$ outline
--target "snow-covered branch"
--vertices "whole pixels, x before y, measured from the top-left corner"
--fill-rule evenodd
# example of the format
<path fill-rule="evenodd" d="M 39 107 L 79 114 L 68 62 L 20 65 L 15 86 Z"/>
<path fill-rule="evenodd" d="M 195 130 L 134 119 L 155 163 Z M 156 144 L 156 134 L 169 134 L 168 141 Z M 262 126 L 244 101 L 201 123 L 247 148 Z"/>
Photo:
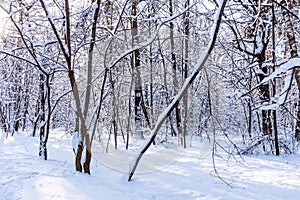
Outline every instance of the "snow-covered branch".
<path fill-rule="evenodd" d="M 62 37 L 57 30 L 57 29 L 50 13 L 46 3 L 45 4 L 44 0 L 39 0 L 44 11 L 50 24 L 53 31 L 57 39 L 63 53 L 65 57 L 65 58 L 69 57 L 70 53 L 68 48 L 63 41 Z"/>
<path fill-rule="evenodd" d="M 289 60 L 277 69 L 271 74 L 267 77 L 263 79 L 259 85 L 265 84 L 266 83 L 271 80 L 275 80 L 273 79 L 276 78 L 281 77 L 279 76 L 288 72 L 288 71 L 295 68 L 295 67 L 299 67 L 300 65 L 300 58 L 293 58 Z"/>
<path fill-rule="evenodd" d="M 281 91 L 280 94 L 275 97 L 274 98 L 272 103 L 271 104 L 265 103 L 268 105 L 263 105 L 259 107 L 259 109 L 264 110 L 268 110 L 270 109 L 275 110 L 280 106 L 284 104 L 287 98 L 293 79 L 295 68 L 300 66 L 300 58 L 292 58 L 277 69 L 271 74 L 267 77 L 262 80 L 262 81 L 257 87 L 261 85 L 265 84 L 270 81 L 272 81 L 276 78 L 280 77 L 281 75 L 285 75 L 284 82 L 284 86 Z"/>
<path fill-rule="evenodd" d="M 0 53 L 5 54 L 9 56 L 11 56 L 18 59 L 26 62 L 32 65 L 37 66 L 37 64 L 28 59 L 24 57 L 15 55 L 13 52 L 10 52 L 3 49 L 0 49 Z"/>
<path fill-rule="evenodd" d="M 143 48 L 148 46 L 153 43 L 159 34 L 160 29 L 167 23 L 179 17 L 185 13 L 195 5 L 196 4 L 193 4 L 181 12 L 169 17 L 165 18 L 158 26 L 156 31 L 147 41 L 140 43 L 131 49 L 123 53 L 112 62 L 107 68 L 110 69 L 112 68 L 125 57 L 131 53 L 135 51 Z"/>

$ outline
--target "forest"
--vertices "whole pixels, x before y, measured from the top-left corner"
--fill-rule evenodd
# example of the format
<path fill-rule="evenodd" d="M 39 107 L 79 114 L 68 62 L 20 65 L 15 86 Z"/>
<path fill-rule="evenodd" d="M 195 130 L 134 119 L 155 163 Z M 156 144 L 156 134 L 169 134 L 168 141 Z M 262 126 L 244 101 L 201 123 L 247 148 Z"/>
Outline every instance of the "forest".
<path fill-rule="evenodd" d="M 53 130 L 60 129 L 73 140 L 74 164 L 76 171 L 91 174 L 91 162 L 97 145 L 109 146 L 118 151 L 128 151 L 143 143 L 129 174 L 130 181 L 141 158 L 150 146 L 183 149 L 190 147 L 193 140 L 207 141 L 211 144 L 212 154 L 217 156 L 221 151 L 229 156 L 252 155 L 288 155 L 297 153 L 300 138 L 300 58 L 298 53 L 300 33 L 300 0 L 294 0 L 210 0 L 88 0 L 12 0 L 0 2 L 2 31 L 0 41 L 0 126 L 5 136 L 14 136 L 26 131 L 30 137 L 39 138 L 39 146 L 36 150 L 38 156 L 44 160 L 51 159 L 47 146 L 48 139 L 52 137 Z"/>

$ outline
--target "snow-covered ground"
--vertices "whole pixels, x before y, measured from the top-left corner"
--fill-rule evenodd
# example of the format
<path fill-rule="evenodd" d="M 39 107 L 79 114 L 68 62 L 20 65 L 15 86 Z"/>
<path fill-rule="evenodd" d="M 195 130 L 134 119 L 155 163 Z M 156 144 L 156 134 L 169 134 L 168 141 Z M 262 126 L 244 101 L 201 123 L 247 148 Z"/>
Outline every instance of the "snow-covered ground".
<path fill-rule="evenodd" d="M 92 176 L 75 172 L 74 168 L 72 146 L 71 138 L 67 138 L 60 133 L 52 134 L 49 139 L 48 147 L 49 161 L 44 161 L 38 158 L 38 139 L 19 134 L 13 137 L 0 133 L 0 200 L 19 199 L 69 199 L 73 200 L 80 199 L 86 200 L 91 199 L 104 200 L 108 199 L 137 200 L 147 199 L 166 200 L 182 200 L 197 199 L 201 200 L 224 199 L 276 199 L 280 200 L 284 199 L 295 200 L 300 198 L 300 155 L 292 155 L 287 157 L 255 156 L 239 158 L 237 162 L 235 159 L 225 160 L 217 159 L 217 166 L 220 174 L 232 187 L 227 186 L 212 174 L 212 162 L 210 153 L 203 153 L 203 148 L 192 147 L 185 151 L 168 164 L 160 164 L 159 170 L 154 170 L 157 160 L 152 164 L 153 170 L 148 165 L 148 172 L 140 169 L 140 173 L 134 175 L 132 182 L 127 182 L 128 173 L 116 167 L 105 165 L 104 161 L 108 161 L 95 153 L 92 163 Z M 141 160 L 147 163 L 147 155 Z M 167 158 L 164 154 L 161 158 Z M 151 151 L 156 152 L 152 147 Z M 158 154 L 163 155 L 163 151 Z"/>

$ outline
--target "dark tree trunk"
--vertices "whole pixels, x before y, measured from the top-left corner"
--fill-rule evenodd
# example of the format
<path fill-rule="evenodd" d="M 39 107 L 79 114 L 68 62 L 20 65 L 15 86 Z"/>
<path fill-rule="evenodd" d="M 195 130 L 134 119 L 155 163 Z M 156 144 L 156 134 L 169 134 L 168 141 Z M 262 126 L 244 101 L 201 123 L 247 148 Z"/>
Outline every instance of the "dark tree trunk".
<path fill-rule="evenodd" d="M 275 43 L 275 20 L 276 22 L 274 8 L 274 4 L 272 1 L 272 45 L 273 49 L 272 54 L 273 64 L 272 69 L 274 73 L 275 69 L 276 59 L 275 48 L 276 48 Z M 279 148 L 278 134 L 277 123 L 277 111 L 275 110 L 272 111 L 273 123 L 273 127 L 274 139 L 275 153 L 278 157 L 280 153 Z M 273 94 L 271 95 L 275 96 L 276 94 L 276 82 L 274 79 L 272 90 Z"/>
<path fill-rule="evenodd" d="M 79 143 L 77 149 L 76 153 L 75 151 L 76 156 L 75 159 L 75 165 L 76 171 L 82 172 L 82 166 L 81 161 L 83 150 L 83 144 L 81 143 Z"/>
<path fill-rule="evenodd" d="M 85 142 L 87 146 L 86 147 L 86 155 L 84 165 L 83 163 L 84 168 L 84 172 L 88 174 L 92 173 L 90 171 L 91 156 L 92 158 L 91 148 L 91 144 L 90 137 L 87 133 L 85 137 Z"/>
<path fill-rule="evenodd" d="M 271 136 L 272 134 L 271 112 L 270 110 L 262 110 L 262 129 L 263 135 L 267 135 Z M 259 66 L 263 73 L 260 73 L 258 76 L 260 82 L 264 79 L 269 72 L 268 69 L 268 67 L 263 67 L 263 63 L 264 63 L 266 59 L 265 56 L 265 50 L 264 50 L 261 53 L 256 55 L 256 58 L 257 56 Z M 270 87 L 269 82 L 268 84 L 264 84 L 259 86 L 260 94 L 260 98 L 262 102 L 269 102 L 270 100 L 270 94 L 269 89 L 270 91 Z M 264 35 L 263 34 L 261 37 L 262 41 L 264 37 Z M 263 48 L 266 49 L 266 46 Z M 255 47 L 254 47 L 255 49 L 257 48 Z M 266 45 L 268 44 L 263 44 Z"/>
<path fill-rule="evenodd" d="M 43 158 L 45 160 L 47 160 L 47 155 L 48 157 L 47 152 L 47 148 L 46 144 L 47 145 L 46 143 L 43 139 L 43 137 L 40 137 L 39 152 L 39 156 Z"/>
<path fill-rule="evenodd" d="M 46 101 L 45 96 L 45 89 L 44 85 L 45 81 L 45 76 L 40 71 L 39 89 L 39 99 L 40 105 L 39 114 L 40 124 L 39 133 L 40 141 L 39 152 L 39 156 L 43 158 L 45 160 L 47 160 L 47 155 L 46 138 L 45 125 L 46 121 L 45 114 L 45 105 Z"/>

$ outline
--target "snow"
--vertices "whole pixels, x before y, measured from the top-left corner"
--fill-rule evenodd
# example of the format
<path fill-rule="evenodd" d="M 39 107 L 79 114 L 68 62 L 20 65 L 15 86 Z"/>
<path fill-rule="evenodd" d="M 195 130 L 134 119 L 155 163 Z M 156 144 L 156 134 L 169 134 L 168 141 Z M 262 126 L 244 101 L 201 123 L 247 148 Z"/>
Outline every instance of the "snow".
<path fill-rule="evenodd" d="M 201 149 L 200 144 L 194 144 L 186 150 L 172 162 L 159 169 L 141 172 L 136 175 L 132 182 L 127 182 L 127 172 L 101 164 L 98 154 L 94 152 L 92 164 L 92 175 L 75 172 L 74 161 L 74 155 L 72 151 L 72 139 L 63 132 L 51 132 L 48 146 L 49 160 L 45 161 L 38 158 L 38 138 L 33 138 L 17 132 L 14 137 L 1 133 L 0 144 L 1 159 L 0 164 L 0 200 L 21 199 L 93 199 L 119 199 L 128 200 L 137 199 L 141 200 L 152 199 L 160 200 L 171 199 L 175 200 L 190 199 L 267 199 L 277 200 L 287 199 L 291 200 L 298 199 L 300 192 L 300 155 L 296 154 L 288 157 L 259 156 L 245 157 L 236 161 L 232 159 L 228 161 L 217 158 L 217 169 L 222 177 L 231 184 L 232 188 L 223 183 L 219 179 L 212 175 L 212 165 L 210 149 L 210 144 Z M 154 154 L 157 149 L 151 149 L 147 150 Z M 158 164 L 152 161 L 152 167 Z"/>

